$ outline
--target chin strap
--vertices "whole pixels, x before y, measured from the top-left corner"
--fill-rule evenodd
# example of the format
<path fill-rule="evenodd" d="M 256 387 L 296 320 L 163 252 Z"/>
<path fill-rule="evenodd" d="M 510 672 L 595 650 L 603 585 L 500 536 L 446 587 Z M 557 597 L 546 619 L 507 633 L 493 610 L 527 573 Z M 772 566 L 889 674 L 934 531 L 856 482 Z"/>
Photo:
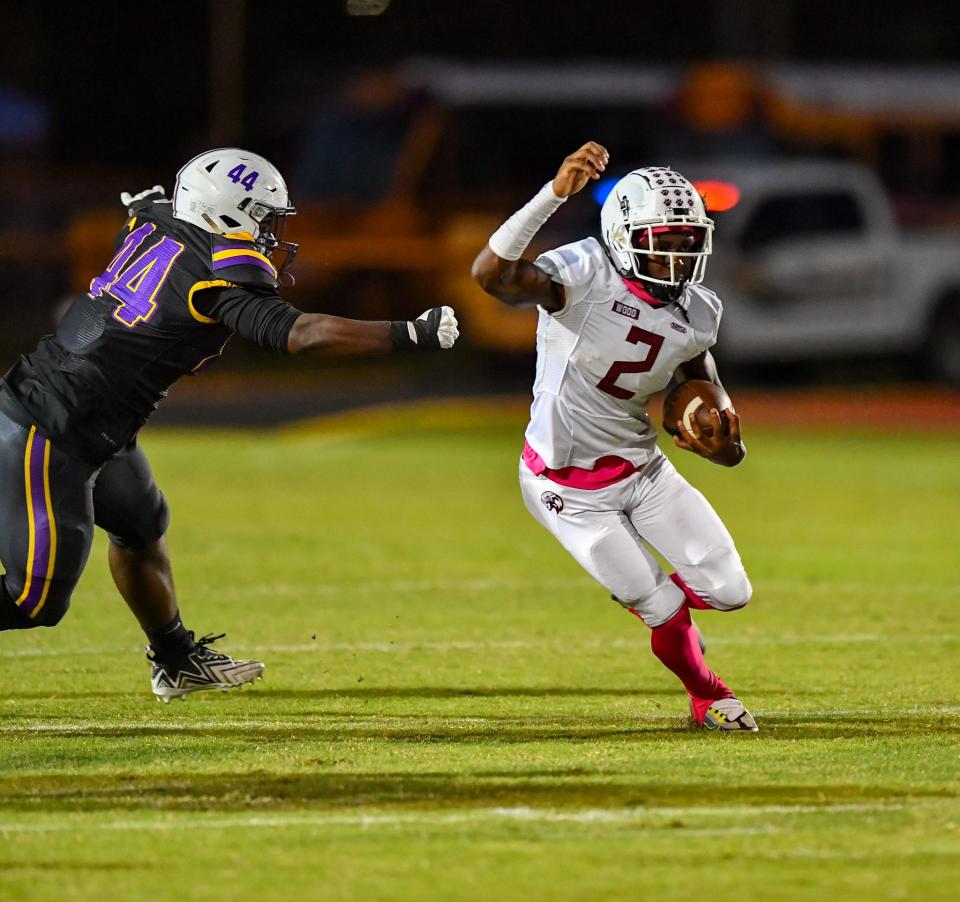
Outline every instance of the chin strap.
<path fill-rule="evenodd" d="M 686 277 L 682 278 L 675 291 L 675 296 L 671 301 L 680 311 L 685 321 L 689 323 L 689 319 L 687 311 L 687 306 L 682 302 L 688 282 Z"/>

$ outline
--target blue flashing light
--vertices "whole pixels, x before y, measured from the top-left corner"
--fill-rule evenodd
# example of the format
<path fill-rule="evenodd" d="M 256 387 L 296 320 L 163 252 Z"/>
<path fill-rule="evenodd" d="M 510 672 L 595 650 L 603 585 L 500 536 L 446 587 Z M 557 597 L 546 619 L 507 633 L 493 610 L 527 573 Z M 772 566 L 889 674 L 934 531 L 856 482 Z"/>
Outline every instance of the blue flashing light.
<path fill-rule="evenodd" d="M 619 180 L 617 177 L 606 177 L 599 180 L 595 185 L 592 190 L 593 197 L 598 206 L 602 206 L 612 189 Z"/>

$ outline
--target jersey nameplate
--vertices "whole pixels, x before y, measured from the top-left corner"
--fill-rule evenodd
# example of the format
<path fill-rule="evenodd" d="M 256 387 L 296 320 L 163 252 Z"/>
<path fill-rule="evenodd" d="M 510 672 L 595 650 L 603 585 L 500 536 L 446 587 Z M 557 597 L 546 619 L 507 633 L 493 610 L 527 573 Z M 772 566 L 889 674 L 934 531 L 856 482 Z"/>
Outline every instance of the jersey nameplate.
<path fill-rule="evenodd" d="M 614 301 L 612 309 L 615 312 L 635 320 L 639 318 L 639 310 L 632 306 L 623 303 L 619 301 Z"/>

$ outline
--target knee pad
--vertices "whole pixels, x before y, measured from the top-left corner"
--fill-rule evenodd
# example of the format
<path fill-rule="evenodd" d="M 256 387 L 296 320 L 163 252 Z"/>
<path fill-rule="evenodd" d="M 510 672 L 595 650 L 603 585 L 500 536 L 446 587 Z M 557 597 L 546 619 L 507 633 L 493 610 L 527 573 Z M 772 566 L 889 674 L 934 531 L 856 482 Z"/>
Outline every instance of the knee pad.
<path fill-rule="evenodd" d="M 713 597 L 718 608 L 725 610 L 734 610 L 745 606 L 749 601 L 752 595 L 752 586 L 743 567 L 731 574 L 728 580 L 713 589 Z"/>
<path fill-rule="evenodd" d="M 52 627 L 58 624 L 64 617 L 69 609 L 72 593 L 72 585 L 69 591 L 59 591 L 52 588 L 43 606 L 32 619 L 34 626 L 41 626 Z"/>
<path fill-rule="evenodd" d="M 35 616 L 31 616 L 16 603 L 10 589 L 0 577 L 0 631 L 9 630 L 30 629 L 43 626 L 52 627 L 59 623 L 68 611 L 73 587 L 72 583 L 66 586 L 58 585 L 58 581 L 52 581 L 42 605 L 36 612 Z"/>
<path fill-rule="evenodd" d="M 168 531 L 170 520 L 169 508 L 162 493 L 157 489 L 150 497 L 149 502 L 140 509 L 125 513 L 122 532 L 108 532 L 108 537 L 112 543 L 127 551 L 139 551 L 149 546 L 161 538 Z"/>
<path fill-rule="evenodd" d="M 697 565 L 696 570 L 682 578 L 677 574 L 673 574 L 672 578 L 684 591 L 691 606 L 698 608 L 710 608 L 722 611 L 734 610 L 745 606 L 750 600 L 752 593 L 752 587 L 738 555 L 733 551 L 725 549 L 707 557 Z"/>

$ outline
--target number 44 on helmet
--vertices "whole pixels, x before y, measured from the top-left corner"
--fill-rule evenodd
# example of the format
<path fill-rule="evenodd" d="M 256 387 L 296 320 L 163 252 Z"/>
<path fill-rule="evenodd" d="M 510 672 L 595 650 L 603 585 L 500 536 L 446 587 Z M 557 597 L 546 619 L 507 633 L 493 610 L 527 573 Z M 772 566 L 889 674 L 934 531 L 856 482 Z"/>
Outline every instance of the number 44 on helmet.
<path fill-rule="evenodd" d="M 203 152 L 185 164 L 178 173 L 173 195 L 173 216 L 215 234 L 249 239 L 265 254 L 274 258 L 278 250 L 286 256 L 278 268 L 278 282 L 291 286 L 293 280 L 289 270 L 297 251 L 297 244 L 283 240 L 287 218 L 296 214 L 296 209 L 290 205 L 286 183 L 276 167 L 262 156 L 236 148 L 221 148 Z"/>

